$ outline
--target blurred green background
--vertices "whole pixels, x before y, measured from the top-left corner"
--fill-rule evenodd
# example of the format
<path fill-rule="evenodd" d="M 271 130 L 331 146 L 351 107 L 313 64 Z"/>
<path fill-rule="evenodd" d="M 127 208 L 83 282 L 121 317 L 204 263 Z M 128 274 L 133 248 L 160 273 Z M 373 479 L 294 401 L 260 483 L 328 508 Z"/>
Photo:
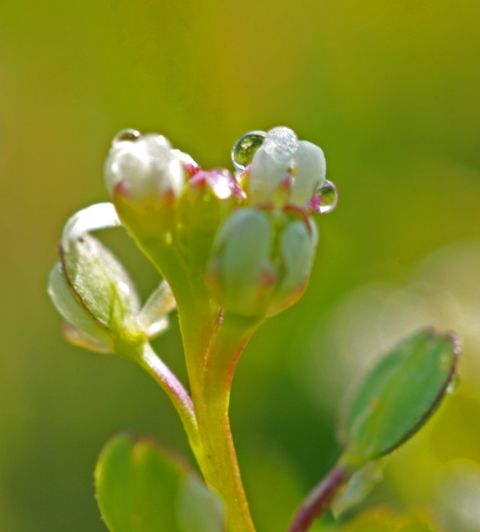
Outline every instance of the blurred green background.
<path fill-rule="evenodd" d="M 84 352 L 65 343 L 60 332 L 60 320 L 46 295 L 47 274 L 56 258 L 56 246 L 63 223 L 76 209 L 106 199 L 101 168 L 113 134 L 125 127 L 161 132 L 205 166 L 229 165 L 229 151 L 235 139 L 248 130 L 287 125 L 325 149 L 331 178 L 340 187 L 340 208 L 321 219 L 319 252 L 309 291 L 298 305 L 272 320 L 259 332 L 242 359 L 234 386 L 232 418 L 240 460 L 260 532 L 281 532 L 302 494 L 333 464 L 338 452 L 334 429 L 339 404 L 372 357 L 399 336 L 427 322 L 458 330 L 465 345 L 462 386 L 423 433 L 393 456 L 383 484 L 372 495 L 371 504 L 388 504 L 398 508 L 436 508 L 452 473 L 474 475 L 480 458 L 480 152 L 479 147 L 480 41 L 478 0 L 320 1 L 232 1 L 87 0 L 80 2 L 3 0 L 0 4 L 0 233 L 1 244 L 0 467 L 0 532 L 103 531 L 93 496 L 92 471 L 98 453 L 109 436 L 125 427 L 138 434 L 155 434 L 165 443 L 188 453 L 183 432 L 166 398 L 145 375 L 125 361 Z M 144 296 L 157 284 L 157 276 L 125 236 L 113 234 L 106 237 L 129 266 Z M 157 342 L 158 351 L 184 376 L 177 325 Z"/>

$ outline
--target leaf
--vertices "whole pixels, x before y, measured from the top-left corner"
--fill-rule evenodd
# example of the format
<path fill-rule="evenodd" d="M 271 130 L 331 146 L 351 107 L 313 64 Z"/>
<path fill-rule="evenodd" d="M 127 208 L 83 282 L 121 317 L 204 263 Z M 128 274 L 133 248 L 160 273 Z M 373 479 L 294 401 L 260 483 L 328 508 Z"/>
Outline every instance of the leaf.
<path fill-rule="evenodd" d="M 179 500 L 179 520 L 181 532 L 222 532 L 224 529 L 224 511 L 223 506 L 219 498 L 211 491 L 206 486 L 196 475 L 190 473 L 184 481 Z"/>
<path fill-rule="evenodd" d="M 135 442 L 124 434 L 113 438 L 105 447 L 97 463 L 95 471 L 95 481 L 97 500 L 105 523 L 111 532 L 214 532 L 223 530 L 223 520 L 220 502 L 185 465 L 162 449 L 151 440 L 142 439 Z"/>
<path fill-rule="evenodd" d="M 421 427 L 431 415 L 445 394 L 455 374 L 459 353 L 458 342 L 450 335 L 440 335 L 427 328 L 418 332 L 397 345 L 373 370 L 367 377 L 356 393 L 347 414 L 343 432 L 346 436 L 346 450 L 344 461 L 353 460 L 361 464 L 389 453 L 403 443 Z"/>
<path fill-rule="evenodd" d="M 381 464 L 379 460 L 375 460 L 368 463 L 354 474 L 349 480 L 343 490 L 336 495 L 331 504 L 332 513 L 336 519 L 348 510 L 352 508 L 364 500 L 378 482 L 382 480 L 383 476 Z"/>

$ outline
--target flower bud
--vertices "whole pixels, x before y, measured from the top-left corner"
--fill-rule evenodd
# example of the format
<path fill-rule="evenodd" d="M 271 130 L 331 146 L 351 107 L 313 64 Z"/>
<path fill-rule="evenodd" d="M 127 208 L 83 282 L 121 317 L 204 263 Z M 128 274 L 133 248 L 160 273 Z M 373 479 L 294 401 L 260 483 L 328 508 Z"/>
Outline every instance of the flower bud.
<path fill-rule="evenodd" d="M 304 206 L 310 201 L 321 184 L 325 181 L 326 171 L 326 162 L 324 154 L 321 148 L 308 141 L 300 141 L 294 159 L 294 165 L 292 171 L 294 178 L 290 202 L 295 205 Z"/>
<path fill-rule="evenodd" d="M 269 315 L 275 314 L 295 303 L 302 296 L 308 282 L 309 277 L 315 253 L 316 246 L 318 238 L 315 224 L 302 219 L 291 221 L 287 224 L 281 233 L 280 240 L 279 252 L 281 259 L 283 275 L 278 283 L 269 308 Z"/>
<path fill-rule="evenodd" d="M 207 281 L 219 303 L 229 312 L 245 316 L 252 316 L 265 313 L 268 297 L 272 291 L 275 280 L 275 272 L 270 260 L 271 249 L 273 242 L 273 233 L 271 224 L 267 213 L 256 209 L 247 208 L 238 210 L 228 218 L 220 229 L 215 240 L 212 259 L 208 271 Z"/>
<path fill-rule="evenodd" d="M 78 299 L 68 283 L 63 270 L 62 264 L 57 262 L 51 272 L 49 278 L 48 293 L 54 305 L 65 321 L 65 326 L 64 330 L 66 338 L 72 343 L 89 349 L 98 352 L 111 352 L 113 349 L 113 342 L 108 330 L 95 320 L 94 318 L 81 303 Z"/>
<path fill-rule="evenodd" d="M 98 240 L 88 233 L 93 230 L 118 226 L 120 222 L 112 204 L 102 203 L 81 210 L 69 219 L 64 228 L 60 245 L 60 253 L 61 261 L 55 265 L 50 275 L 48 291 L 55 306 L 66 321 L 65 334 L 72 343 L 100 352 L 109 352 L 121 349 L 122 342 L 150 338 L 165 330 L 168 324 L 166 314 L 176 305 L 167 283 L 162 283 L 142 309 L 133 283 L 121 264 Z"/>
<path fill-rule="evenodd" d="M 105 164 L 105 180 L 108 191 L 112 195 L 119 191 L 128 195 L 135 200 L 140 200 L 153 197 L 179 196 L 184 184 L 184 171 L 182 163 L 182 154 L 176 150 L 172 150 L 169 142 L 165 137 L 155 134 L 150 134 L 142 136 L 139 134 L 127 136 L 120 134 L 114 140 Z"/>
<path fill-rule="evenodd" d="M 294 132 L 288 128 L 284 127 L 277 127 L 268 132 L 262 145 L 256 152 L 253 158 L 250 171 L 250 180 L 249 185 L 251 198 L 254 203 L 272 202 L 276 192 L 282 183 L 289 178 L 289 174 L 292 163 L 292 159 L 297 149 L 298 143 L 297 138 Z"/>
<path fill-rule="evenodd" d="M 326 163 L 323 151 L 317 146 L 307 141 L 298 141 L 294 132 L 286 127 L 276 127 L 267 132 L 263 141 L 254 154 L 250 167 L 245 170 L 248 181 L 249 197 L 253 204 L 272 204 L 281 207 L 288 203 L 299 207 L 306 208 L 319 187 L 325 181 Z M 234 163 L 238 154 L 234 150 Z M 260 138 L 257 131 L 256 137 Z"/>
<path fill-rule="evenodd" d="M 266 211 L 254 208 L 239 209 L 227 219 L 217 234 L 208 271 L 207 282 L 219 304 L 231 313 L 249 317 L 272 315 L 288 307 L 299 299 L 307 283 L 314 255 L 317 240 L 316 231 L 308 219 L 295 219 L 281 211 Z"/>

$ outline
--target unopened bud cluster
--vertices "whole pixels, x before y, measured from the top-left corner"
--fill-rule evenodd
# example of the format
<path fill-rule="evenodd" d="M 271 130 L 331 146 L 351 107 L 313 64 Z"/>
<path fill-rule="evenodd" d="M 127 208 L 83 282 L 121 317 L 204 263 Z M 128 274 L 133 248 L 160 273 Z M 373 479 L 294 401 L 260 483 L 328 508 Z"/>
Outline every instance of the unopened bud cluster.
<path fill-rule="evenodd" d="M 105 181 L 114 204 L 102 203 L 80 211 L 67 222 L 60 245 L 61 259 L 52 271 L 49 290 L 54 302 L 66 321 L 66 333 L 71 341 L 98 351 L 119 351 L 118 342 L 137 337 L 149 339 L 166 328 L 166 315 L 176 304 L 168 284 L 163 283 L 142 308 L 131 280 L 119 262 L 90 232 L 102 228 L 124 225 L 173 287 L 189 286 L 191 297 L 195 297 L 195 286 L 202 295 L 206 291 L 219 307 L 232 314 L 248 317 L 265 317 L 279 312 L 299 299 L 308 281 L 317 243 L 317 226 L 311 214 L 327 212 L 335 206 L 336 192 L 332 183 L 326 181 L 326 163 L 322 150 L 310 142 L 298 140 L 294 132 L 286 127 L 277 127 L 267 132 L 253 131 L 241 137 L 231 151 L 235 172 L 222 169 L 204 170 L 188 155 L 172 147 L 165 137 L 155 134 L 143 135 L 134 130 L 124 130 L 115 137 L 105 164 Z"/>
<path fill-rule="evenodd" d="M 115 137 L 105 165 L 106 184 L 121 218 L 140 241 L 151 242 L 156 238 L 172 248 L 177 256 L 183 253 L 190 269 L 203 272 L 203 280 L 217 303 L 228 312 L 244 316 L 264 316 L 273 314 L 295 302 L 302 294 L 308 281 L 317 242 L 317 230 L 311 214 L 328 212 L 336 206 L 336 191 L 334 185 L 326 180 L 326 161 L 321 148 L 305 140 L 298 140 L 296 134 L 288 127 L 277 127 L 267 132 L 254 131 L 242 136 L 233 147 L 232 156 L 235 173 L 222 169 L 204 170 L 188 155 L 172 147 L 164 136 L 153 134 L 142 135 L 136 130 L 125 130 Z M 185 242 L 190 242 L 194 252 L 185 253 Z M 168 260 L 168 254 L 162 254 L 161 261 Z"/>

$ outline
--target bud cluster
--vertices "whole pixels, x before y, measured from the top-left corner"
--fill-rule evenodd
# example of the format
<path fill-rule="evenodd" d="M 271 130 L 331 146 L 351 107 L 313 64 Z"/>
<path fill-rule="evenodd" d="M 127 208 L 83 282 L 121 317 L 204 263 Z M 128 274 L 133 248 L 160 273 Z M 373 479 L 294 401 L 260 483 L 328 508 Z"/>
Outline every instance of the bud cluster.
<path fill-rule="evenodd" d="M 232 156 L 235 173 L 222 169 L 204 170 L 188 155 L 172 147 L 164 136 L 156 134 L 142 134 L 134 130 L 124 130 L 116 136 L 105 164 L 105 181 L 120 218 L 143 249 L 173 286 L 203 284 L 220 307 L 234 314 L 245 316 L 266 316 L 274 314 L 294 303 L 302 294 L 308 281 L 317 242 L 317 230 L 311 214 L 328 212 L 336 206 L 336 191 L 334 185 L 326 180 L 326 162 L 322 149 L 306 140 L 299 140 L 294 132 L 286 127 L 276 127 L 267 132 L 255 131 L 243 135 L 234 145 Z"/>

